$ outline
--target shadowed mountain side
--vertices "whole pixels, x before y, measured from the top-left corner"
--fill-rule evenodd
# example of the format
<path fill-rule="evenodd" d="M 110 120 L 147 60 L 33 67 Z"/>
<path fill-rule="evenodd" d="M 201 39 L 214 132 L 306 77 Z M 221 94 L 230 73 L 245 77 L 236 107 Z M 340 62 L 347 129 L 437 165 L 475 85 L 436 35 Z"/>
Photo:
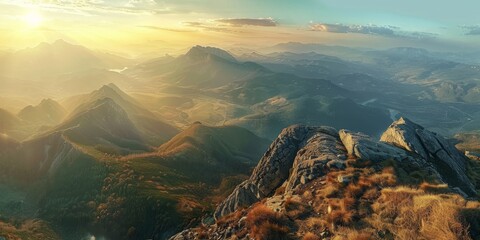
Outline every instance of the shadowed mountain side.
<path fill-rule="evenodd" d="M 20 118 L 26 121 L 37 124 L 50 125 L 54 125 L 58 124 L 62 121 L 66 114 L 66 109 L 62 107 L 59 103 L 51 99 L 44 99 L 38 105 L 34 106 L 30 105 L 21 110 L 17 115 Z"/>
<path fill-rule="evenodd" d="M 149 148 L 141 136 L 140 132 L 129 118 L 128 114 L 117 104 L 111 98 L 105 98 L 95 102 L 86 110 L 82 112 L 78 112 L 63 123 L 53 129 L 52 132 L 60 131 L 73 141 L 82 145 L 94 147 L 103 152 L 115 154 L 125 154 L 134 151 L 147 151 Z"/>
<path fill-rule="evenodd" d="M 138 65 L 131 70 L 126 70 L 126 74 L 150 80 L 150 82 L 167 83 L 173 84 L 184 87 L 193 87 L 203 89 L 209 89 L 219 87 L 234 82 L 250 79 L 269 72 L 269 71 L 257 64 L 249 62 L 244 63 L 236 61 L 233 56 L 220 49 L 214 48 L 195 46 L 187 53 L 179 57 L 166 60 L 163 58 Z"/>
<path fill-rule="evenodd" d="M 265 150 L 269 144 L 268 140 L 260 138 L 248 130 L 234 126 L 211 127 L 195 122 L 192 126 L 178 134 L 169 141 L 159 147 L 155 153 L 140 154 L 138 158 L 145 158 L 172 169 L 190 179 L 194 179 L 212 184 L 218 183 L 221 179 L 223 175 L 229 175 L 241 172 L 248 172 L 252 165 L 256 163 L 256 156 L 260 156 Z M 134 154 L 126 158 L 137 158 Z M 204 174 L 208 172 L 211 174 Z"/>
<path fill-rule="evenodd" d="M 0 133 L 6 133 L 11 130 L 12 130 L 18 125 L 21 123 L 21 120 L 19 119 L 13 114 L 4 109 L 0 109 Z"/>
<path fill-rule="evenodd" d="M 153 152 L 133 154 L 123 157 L 105 154 L 105 148 L 98 148 L 99 144 L 121 151 L 132 151 L 132 142 L 136 139 L 141 142 L 139 135 L 126 113 L 112 99 L 97 100 L 96 105 L 66 121 L 52 132 L 20 144 L 5 136 L 0 139 L 0 178 L 3 184 L 8 183 L 28 193 L 33 205 L 37 207 L 36 216 L 51 223 L 54 230 L 64 238 L 71 239 L 83 238 L 86 232 L 115 239 L 121 239 L 131 233 L 130 228 L 134 227 L 136 236 L 140 239 L 155 237 L 161 239 L 165 239 L 181 229 L 199 223 L 205 213 L 212 212 L 215 204 L 222 200 L 238 183 L 244 180 L 258 159 L 268 146 L 269 141 L 256 136 L 248 130 L 236 126 L 211 127 L 196 123 L 157 149 Z M 130 145 L 124 146 L 126 139 L 130 140 Z M 2 151 L 10 146 L 13 151 Z"/>
<path fill-rule="evenodd" d="M 178 130 L 174 127 L 157 118 L 153 113 L 144 108 L 137 101 L 113 84 L 108 84 L 88 94 L 81 95 L 72 97 L 66 100 L 63 104 L 69 109 L 74 109 L 67 118 L 68 119 L 91 108 L 95 105 L 97 101 L 107 98 L 111 99 L 116 104 L 125 111 L 129 119 L 130 119 L 141 136 L 149 145 L 157 145 L 165 142 L 178 133 Z"/>
<path fill-rule="evenodd" d="M 366 132 L 373 135 L 377 135 L 390 123 L 390 118 L 387 112 L 366 106 L 361 106 L 353 101 L 364 101 L 365 97 L 354 91 L 349 91 L 326 80 L 305 78 L 285 73 L 274 73 L 261 67 L 257 64 L 247 62 L 243 63 L 236 60 L 226 52 L 220 49 L 196 46 L 187 53 L 177 58 L 166 57 L 138 65 L 125 73 L 134 77 L 159 84 L 159 92 L 169 96 L 175 94 L 175 98 L 186 101 L 179 101 L 177 105 L 170 103 L 167 107 L 158 103 L 146 94 L 144 98 L 155 111 L 162 112 L 162 116 L 180 126 L 189 122 L 200 121 L 215 125 L 226 123 L 243 126 L 263 137 L 272 139 L 283 128 L 293 123 L 324 124 Z M 368 117 L 374 121 L 362 121 Z M 157 98 L 160 103 L 165 98 Z M 359 119 L 353 122 L 346 119 Z"/>
<path fill-rule="evenodd" d="M 330 99 L 310 97 L 301 97 L 290 101 L 281 98 L 277 98 L 258 106 L 266 109 L 261 113 L 254 114 L 229 121 L 227 123 L 241 126 L 250 129 L 260 136 L 266 137 L 270 139 L 274 138 L 277 132 L 293 123 L 306 124 L 329 125 L 336 127 L 336 128 L 349 127 L 358 131 L 366 132 L 376 136 L 380 136 L 382 127 L 384 129 L 391 121 L 387 113 L 379 109 L 365 107 L 361 105 L 355 104 L 352 100 L 343 98 L 334 98 Z M 275 101 L 284 103 L 278 104 L 270 104 Z"/>

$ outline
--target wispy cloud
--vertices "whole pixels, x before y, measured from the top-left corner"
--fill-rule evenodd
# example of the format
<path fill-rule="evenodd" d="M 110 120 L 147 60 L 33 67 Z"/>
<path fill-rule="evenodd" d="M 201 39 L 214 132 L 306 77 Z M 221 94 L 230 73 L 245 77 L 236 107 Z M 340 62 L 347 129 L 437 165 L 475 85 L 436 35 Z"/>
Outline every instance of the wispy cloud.
<path fill-rule="evenodd" d="M 222 26 L 217 26 L 219 25 L 209 22 L 183 22 L 183 24 L 187 27 L 188 27 L 199 30 L 217 32 L 239 32 L 238 30 L 234 30 L 234 29 Z"/>
<path fill-rule="evenodd" d="M 89 15 L 107 13 L 134 14 L 160 14 L 171 13 L 172 9 L 164 7 L 158 4 L 153 0 L 121 0 L 117 1 L 109 0 L 26 0 L 22 1 L 10 0 L 0 0 L 1 5 L 2 4 L 14 5 L 24 7 L 34 7 L 49 11 L 60 12 L 65 12 L 70 14 L 83 15 Z"/>
<path fill-rule="evenodd" d="M 146 29 L 155 30 L 166 31 L 175 32 L 193 32 L 192 30 L 184 29 L 173 28 L 159 27 L 155 26 L 143 25 L 144 26 L 139 26 L 137 27 Z"/>
<path fill-rule="evenodd" d="M 464 25 L 459 27 L 467 31 L 465 34 L 466 35 L 480 35 L 480 25 Z"/>
<path fill-rule="evenodd" d="M 421 32 L 415 31 L 405 31 L 398 27 L 389 25 L 383 26 L 373 24 L 365 25 L 353 25 L 325 23 L 311 23 L 309 30 L 314 31 L 336 33 L 355 33 L 360 34 L 375 35 L 387 37 L 404 38 L 425 39 L 429 39 L 436 38 L 438 35 L 434 33 Z"/>
<path fill-rule="evenodd" d="M 232 26 L 236 26 L 238 27 L 247 25 L 252 26 L 272 27 L 277 26 L 277 22 L 271 18 L 231 18 L 227 19 L 218 19 L 214 21 L 222 23 Z"/>

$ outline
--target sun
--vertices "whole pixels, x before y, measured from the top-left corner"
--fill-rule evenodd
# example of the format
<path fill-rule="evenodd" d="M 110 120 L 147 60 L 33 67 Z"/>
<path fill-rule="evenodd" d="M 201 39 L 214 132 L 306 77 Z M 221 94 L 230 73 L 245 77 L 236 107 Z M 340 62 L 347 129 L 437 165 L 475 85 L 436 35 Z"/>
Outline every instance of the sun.
<path fill-rule="evenodd" d="M 32 12 L 23 16 L 23 19 L 26 24 L 30 27 L 34 27 L 33 28 L 40 26 L 42 24 L 43 20 L 42 16 L 37 13 L 33 12 Z"/>

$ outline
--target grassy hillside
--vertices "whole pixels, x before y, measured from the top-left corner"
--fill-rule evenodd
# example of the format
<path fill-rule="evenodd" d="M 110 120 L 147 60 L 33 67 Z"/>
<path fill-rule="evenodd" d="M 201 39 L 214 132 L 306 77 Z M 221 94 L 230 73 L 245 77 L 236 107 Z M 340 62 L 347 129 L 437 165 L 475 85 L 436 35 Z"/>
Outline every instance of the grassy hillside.
<path fill-rule="evenodd" d="M 327 172 L 327 175 L 302 186 L 290 194 L 285 195 L 281 186 L 272 197 L 219 219 L 213 228 L 198 228 L 194 230 L 199 236 L 210 236 L 211 230 L 221 234 L 227 229 L 237 229 L 229 234 L 234 238 L 244 238 L 246 234 L 255 239 L 313 240 L 326 239 L 337 239 L 342 240 L 361 239 L 476 239 L 480 231 L 479 221 L 480 209 L 479 201 L 466 199 L 448 189 L 447 184 L 439 184 L 439 179 L 432 175 L 425 169 L 421 169 L 414 165 L 397 163 L 389 160 L 376 163 L 349 159 L 345 169 Z"/>
<path fill-rule="evenodd" d="M 466 151 L 473 151 L 479 153 L 480 153 L 480 132 L 478 131 L 473 131 L 471 132 L 459 133 L 455 135 L 455 138 L 460 142 L 455 146 L 461 150 Z"/>
<path fill-rule="evenodd" d="M 63 102 L 63 105 L 72 110 L 67 116 L 67 120 L 75 117 L 75 116 L 88 110 L 95 106 L 98 101 L 106 98 L 110 99 L 122 109 L 124 110 L 143 139 L 149 144 L 154 145 L 158 145 L 165 142 L 178 133 L 178 129 L 163 121 L 154 114 L 145 108 L 138 102 L 136 100 L 113 84 L 108 84 L 88 94 L 78 95 L 70 98 Z"/>
<path fill-rule="evenodd" d="M 23 188 L 15 190 L 28 195 L 37 217 L 49 225 L 51 229 L 64 239 L 76 239 L 85 237 L 89 233 L 97 237 L 105 236 L 109 239 L 137 239 L 156 238 L 163 239 L 174 234 L 180 229 L 198 224 L 206 213 L 213 211 L 216 204 L 239 183 L 245 179 L 267 147 L 269 142 L 242 128 L 233 126 L 211 127 L 197 123 L 192 126 L 152 152 L 130 155 L 122 157 L 110 154 L 101 154 L 81 141 L 80 136 L 92 138 L 86 142 L 105 137 L 104 133 L 115 130 L 115 123 L 103 122 L 104 118 L 90 118 L 80 117 L 71 124 L 64 125 L 66 130 L 23 143 L 24 149 L 20 155 L 0 156 L 0 163 L 7 166 L 5 174 L 9 175 L 10 183 L 15 183 Z M 15 236 L 24 229 L 17 224 L 17 229 L 7 236 Z M 21 222 L 32 219 L 34 215 L 27 215 L 17 220 Z M 117 115 L 107 114 L 117 121 L 121 121 Z M 127 131 L 131 129 L 122 125 L 121 130 Z M 113 138 L 122 138 L 116 134 Z M 108 113 L 104 108 L 101 112 Z M 26 160 L 19 162 L 18 158 Z"/>

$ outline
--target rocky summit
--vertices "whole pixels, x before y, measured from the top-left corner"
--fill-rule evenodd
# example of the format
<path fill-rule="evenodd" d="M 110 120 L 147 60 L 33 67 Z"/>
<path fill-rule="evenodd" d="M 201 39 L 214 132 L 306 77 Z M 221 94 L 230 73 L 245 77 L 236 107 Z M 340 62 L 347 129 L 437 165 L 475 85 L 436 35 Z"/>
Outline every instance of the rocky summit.
<path fill-rule="evenodd" d="M 369 235 L 369 239 L 382 239 L 388 236 L 396 236 L 403 231 L 400 224 L 395 225 L 395 221 L 401 221 L 400 212 L 385 214 L 380 206 L 390 200 L 391 192 L 402 193 L 404 198 L 414 200 L 420 196 L 431 196 L 428 194 L 445 194 L 442 199 L 461 198 L 465 205 L 469 198 L 476 197 L 475 185 L 467 176 L 468 158 L 456 149 L 454 145 L 441 136 L 405 118 L 401 118 L 389 126 L 378 141 L 364 134 L 322 126 L 318 127 L 301 125 L 294 125 L 283 130 L 270 146 L 261 159 L 249 178 L 237 186 L 234 190 L 216 209 L 214 213 L 215 223 L 184 231 L 172 237 L 173 240 L 190 239 L 302 239 L 328 239 L 348 233 Z M 312 238 L 305 238 L 309 233 Z M 464 221 L 468 221 L 463 217 L 459 216 Z"/>
<path fill-rule="evenodd" d="M 446 182 L 454 186 L 458 187 L 466 193 L 470 195 L 475 195 L 475 188 L 474 186 L 467 177 L 465 156 L 456 149 L 454 145 L 448 142 L 441 136 L 435 133 L 429 131 L 407 119 L 401 118 L 390 126 L 384 133 L 381 138 L 381 141 L 388 143 L 419 155 L 424 159 L 434 165 L 438 171 L 444 177 Z"/>

